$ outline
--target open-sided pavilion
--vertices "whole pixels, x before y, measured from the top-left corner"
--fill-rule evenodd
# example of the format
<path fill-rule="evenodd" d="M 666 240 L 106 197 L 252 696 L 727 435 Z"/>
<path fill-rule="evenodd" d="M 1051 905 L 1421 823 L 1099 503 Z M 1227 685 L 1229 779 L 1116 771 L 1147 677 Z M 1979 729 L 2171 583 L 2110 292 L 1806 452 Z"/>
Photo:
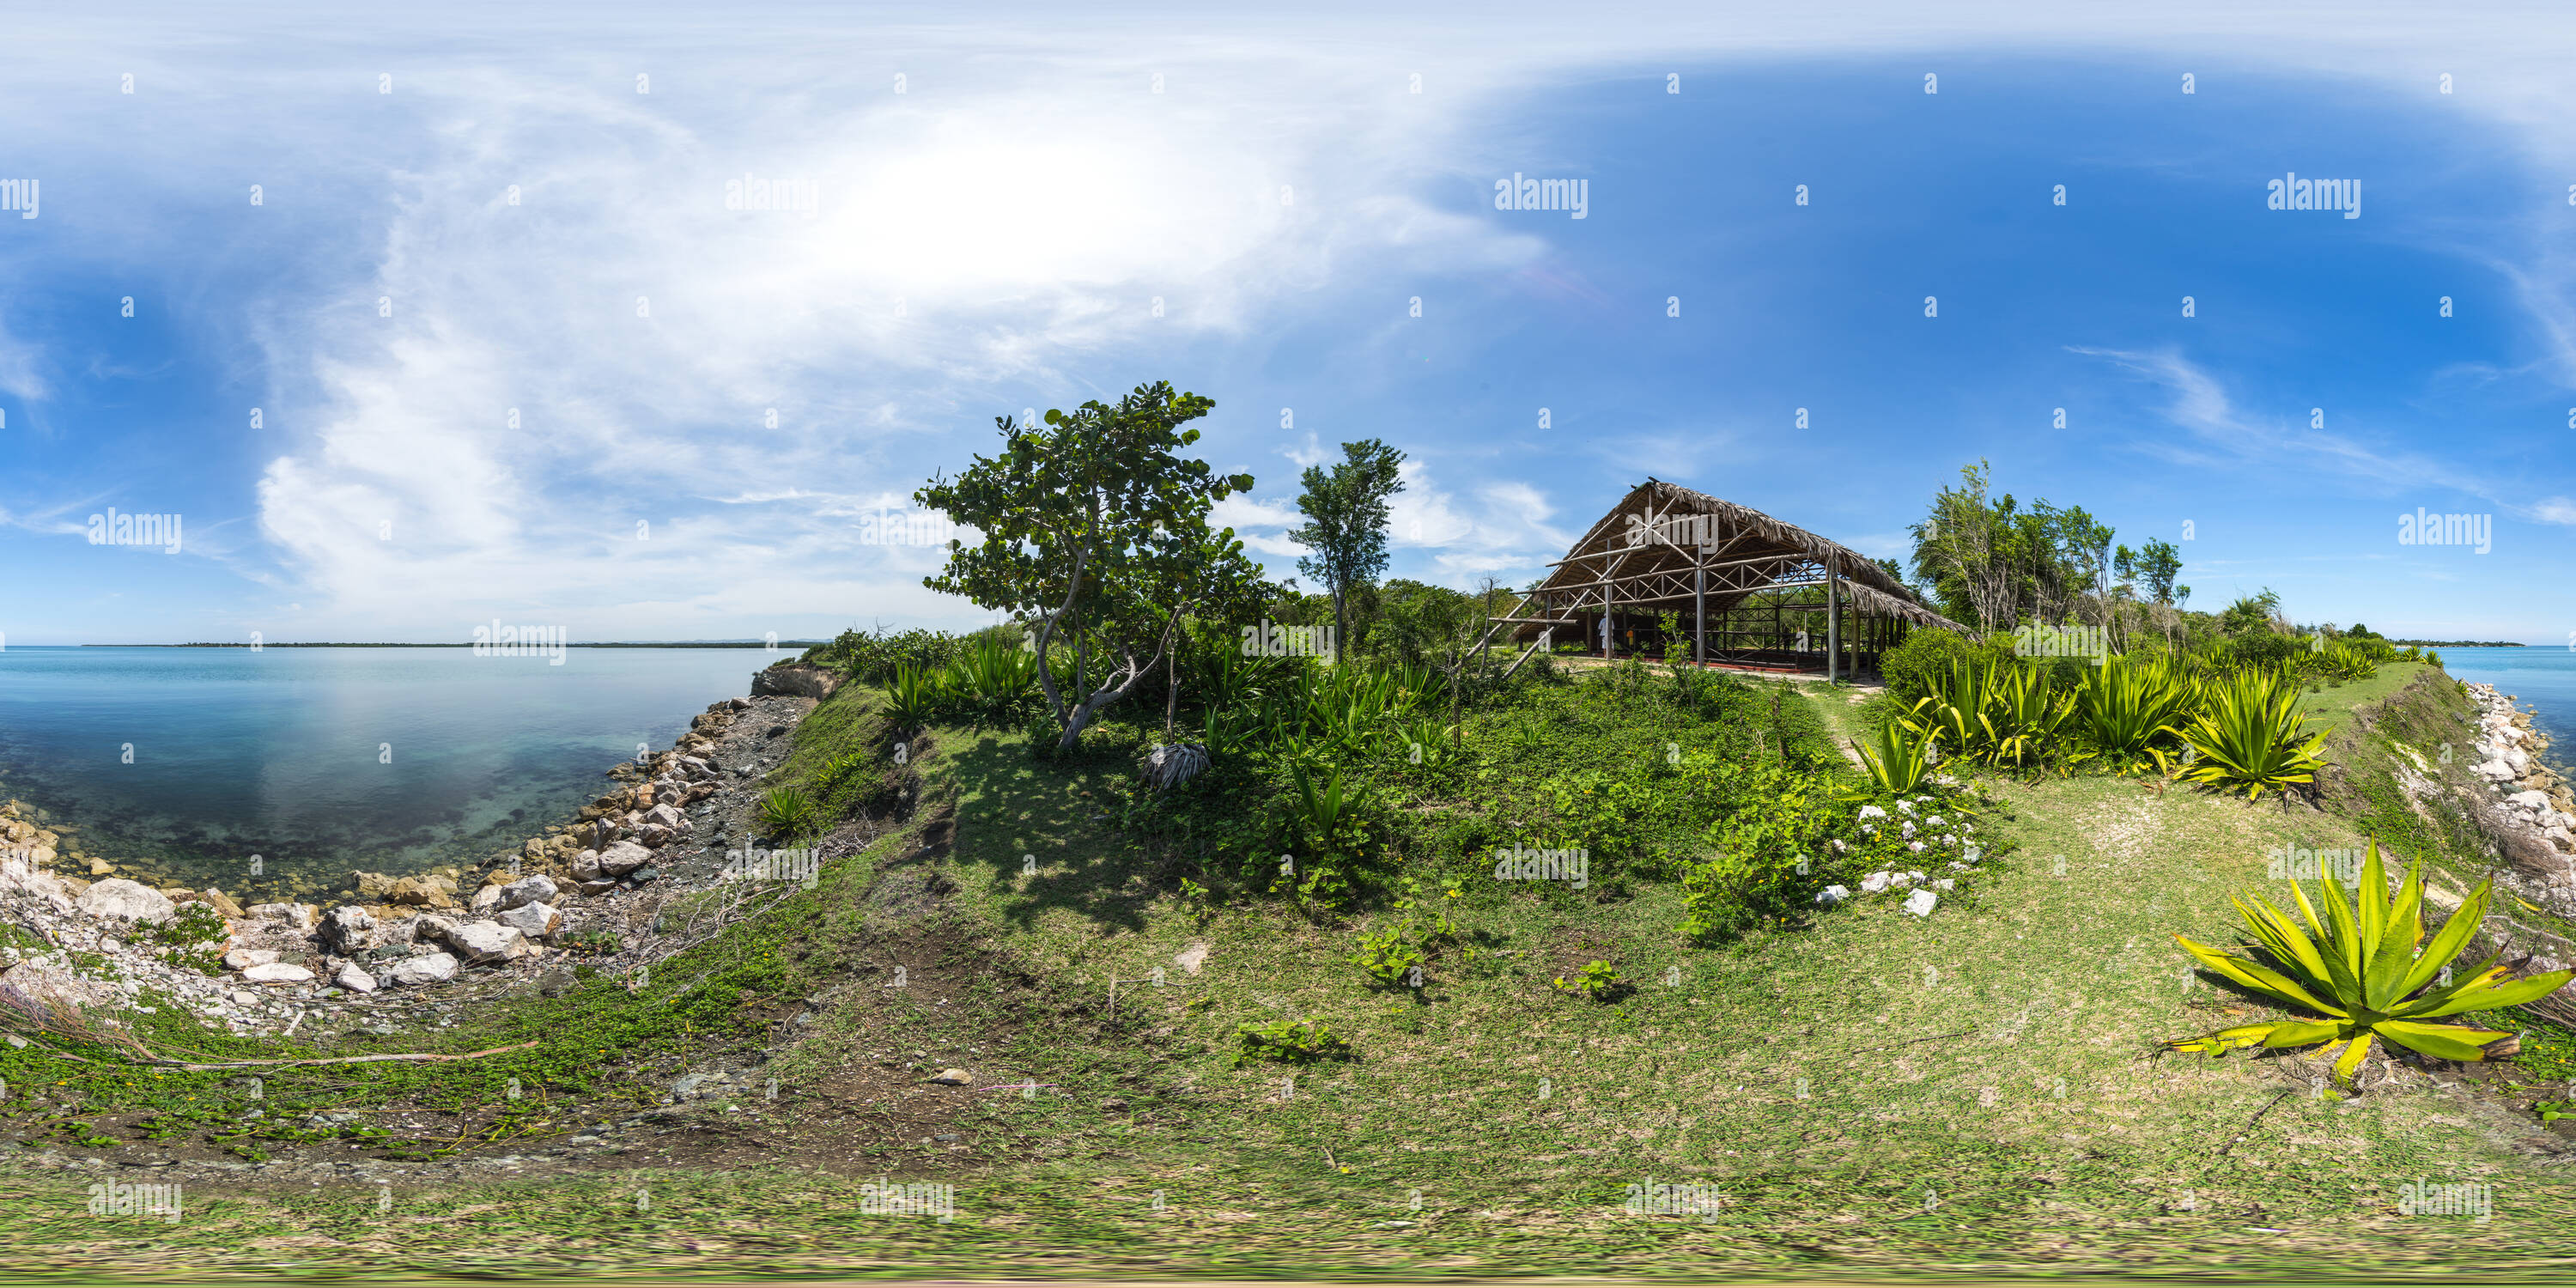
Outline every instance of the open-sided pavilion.
<path fill-rule="evenodd" d="M 1869 559 L 1849 548 L 1749 508 L 1650 477 L 1589 528 L 1537 587 L 1495 629 L 1527 644 L 1519 658 L 1553 644 L 1580 640 L 1607 658 L 1664 646 L 1662 617 L 1676 613 L 1692 659 L 1704 665 L 1779 671 L 1817 670 L 1834 679 L 1876 669 L 1878 657 L 1916 626 L 1965 629 L 1920 603 L 1908 588 Z"/>

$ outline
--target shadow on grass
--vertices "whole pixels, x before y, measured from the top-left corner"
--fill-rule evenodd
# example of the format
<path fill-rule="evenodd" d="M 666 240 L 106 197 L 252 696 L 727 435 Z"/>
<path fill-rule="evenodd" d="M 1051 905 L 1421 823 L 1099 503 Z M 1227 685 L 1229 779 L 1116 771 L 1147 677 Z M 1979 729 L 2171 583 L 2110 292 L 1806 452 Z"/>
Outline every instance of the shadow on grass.
<path fill-rule="evenodd" d="M 1142 733 L 1121 724 L 1092 728 L 1074 753 L 1042 760 L 1031 756 L 1027 734 L 1003 730 L 942 730 L 942 754 L 958 791 L 954 860 L 991 871 L 996 912 L 1018 927 L 1031 928 L 1048 910 L 1067 910 L 1098 927 L 1140 931 L 1155 891 L 1148 879 L 1156 864 L 1150 856 L 1106 827 L 1118 807 Z"/>

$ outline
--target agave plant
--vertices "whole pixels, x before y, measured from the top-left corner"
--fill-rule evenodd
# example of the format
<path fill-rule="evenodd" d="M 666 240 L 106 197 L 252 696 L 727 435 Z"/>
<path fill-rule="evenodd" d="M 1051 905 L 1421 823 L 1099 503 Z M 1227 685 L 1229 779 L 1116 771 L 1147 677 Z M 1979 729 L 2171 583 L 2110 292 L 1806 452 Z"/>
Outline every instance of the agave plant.
<path fill-rule="evenodd" d="M 951 661 L 942 677 L 942 685 L 950 694 L 966 699 L 984 716 L 1000 718 L 1028 699 L 1037 689 L 1036 656 L 1001 637 L 987 634 Z"/>
<path fill-rule="evenodd" d="M 1292 763 L 1290 769 L 1299 794 L 1294 806 L 1296 820 L 1312 841 L 1327 848 L 1334 846 L 1341 831 L 1356 818 L 1358 803 L 1357 793 L 1347 791 L 1341 770 L 1337 767 L 1326 769 L 1320 783 L 1309 777 L 1306 766 L 1301 763 Z"/>
<path fill-rule="evenodd" d="M 1908 732 L 1923 740 L 1926 745 L 1946 744 L 1961 756 L 1973 759 L 1969 751 L 1985 731 L 1972 712 L 1944 702 L 1936 691 L 1936 695 L 1918 700 L 1910 711 L 1897 720 Z"/>
<path fill-rule="evenodd" d="M 2062 755 L 2076 722 L 2072 695 L 2058 694 L 2039 670 L 2014 662 L 1989 661 L 1981 664 L 1959 661 L 1930 681 L 1931 696 L 1920 701 L 1904 722 L 1913 733 L 1935 737 L 1967 759 L 1997 765 L 2024 765 Z"/>
<path fill-rule="evenodd" d="M 1252 745 L 1259 728 L 1259 712 L 1237 707 L 1211 708 L 1204 717 L 1201 744 L 1211 757 L 1230 756 Z"/>
<path fill-rule="evenodd" d="M 2192 689 L 2175 667 L 2163 664 L 2145 664 L 2115 657 L 2093 671 L 2074 696 L 2075 726 L 2099 753 L 2125 763 L 2143 754 L 2151 742 L 2185 714 L 2193 697 Z"/>
<path fill-rule="evenodd" d="M 2042 671 L 2016 663 L 1997 663 L 1994 674 L 1984 686 L 1985 709 L 1977 714 L 1982 729 L 1984 754 L 1991 763 L 2021 765 L 2063 754 L 2069 733 L 2075 726 L 2072 695 L 2057 694 Z"/>
<path fill-rule="evenodd" d="M 2261 671 L 2244 671 L 2208 685 L 2205 707 L 2188 726 L 2177 730 L 2195 755 L 2193 762 L 2167 771 L 2175 776 L 2225 790 L 2244 789 L 2256 800 L 2266 790 L 2285 790 L 2289 784 L 2310 782 L 2323 761 L 2318 752 L 2327 734 L 2307 734 L 2295 685 Z"/>
<path fill-rule="evenodd" d="M 1147 780 L 1158 790 L 1167 790 L 1189 782 L 1208 767 L 1209 757 L 1205 748 L 1185 743 L 1156 746 L 1148 757 Z"/>
<path fill-rule="evenodd" d="M 899 729 L 913 729 L 930 723 L 946 695 L 945 674 L 940 671 L 904 666 L 897 669 L 888 683 L 887 715 Z"/>
<path fill-rule="evenodd" d="M 1883 791 L 1902 794 L 1916 791 L 1930 774 L 1933 749 L 1939 735 L 1934 731 L 1918 731 L 1899 721 L 1889 721 L 1876 732 L 1866 745 L 1856 741 L 1853 745 L 1874 783 Z"/>
<path fill-rule="evenodd" d="M 2322 919 L 2298 882 L 2291 884 L 2305 927 L 2265 899 L 2232 900 L 2270 963 L 2249 954 L 2220 952 L 2178 935 L 2180 945 L 2209 969 L 2279 1002 L 2327 1016 L 2246 1025 L 2168 1044 L 2175 1049 L 2216 1053 L 2235 1048 L 2281 1049 L 2326 1044 L 2319 1057 L 2332 1059 L 2335 1077 L 2348 1082 L 2379 1039 L 2441 1060 L 2480 1061 L 2487 1045 L 2509 1034 L 2430 1020 L 2533 1002 L 2559 989 L 2576 973 L 2565 969 L 2515 980 L 2491 957 L 2465 973 L 2445 971 L 2483 922 L 2492 884 L 2483 882 L 2425 945 L 2420 857 L 2392 899 L 2376 841 L 2371 841 L 2351 905 L 2331 878 L 2319 881 Z"/>
<path fill-rule="evenodd" d="M 2323 666 L 2327 674 L 2346 681 L 2363 680 L 2375 677 L 2378 670 L 2378 660 L 2370 653 L 2349 643 L 2339 641 L 2328 646 L 2322 653 Z"/>
<path fill-rule="evenodd" d="M 770 790 L 761 797 L 757 807 L 757 816 L 762 827 L 771 837 L 788 838 L 800 837 L 811 830 L 819 819 L 819 812 L 810 796 L 797 787 L 785 786 Z"/>
<path fill-rule="evenodd" d="M 1447 763 L 1457 750 L 1460 733 L 1459 726 L 1445 724 L 1435 719 L 1421 719 L 1412 722 L 1402 730 L 1401 738 L 1409 763 L 1435 767 Z"/>

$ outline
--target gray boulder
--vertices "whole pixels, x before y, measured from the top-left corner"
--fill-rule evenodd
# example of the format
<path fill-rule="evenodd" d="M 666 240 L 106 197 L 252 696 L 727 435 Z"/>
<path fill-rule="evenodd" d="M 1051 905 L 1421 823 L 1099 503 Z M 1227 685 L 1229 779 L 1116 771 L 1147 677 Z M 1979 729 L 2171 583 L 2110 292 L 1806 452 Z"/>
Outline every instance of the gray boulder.
<path fill-rule="evenodd" d="M 451 934 L 461 923 L 451 917 L 423 913 L 408 919 L 399 926 L 405 933 L 404 942 L 433 946 L 446 942 Z"/>
<path fill-rule="evenodd" d="M 517 931 L 531 939 L 542 938 L 554 934 L 562 928 L 564 921 L 562 913 L 548 903 L 530 903 L 515 907 L 501 913 L 497 919 L 499 924 Z"/>
<path fill-rule="evenodd" d="M 649 862 L 653 856 L 646 847 L 629 841 L 618 841 L 599 852 L 598 869 L 605 877 L 621 877 Z"/>
<path fill-rule="evenodd" d="M 840 674 L 826 668 L 783 662 L 755 673 L 752 688 L 754 697 L 776 695 L 810 697 L 818 701 L 828 698 L 842 681 Z M 747 710 L 751 704 L 745 701 L 735 710 Z"/>
<path fill-rule="evenodd" d="M 458 967 L 457 959 L 443 951 L 413 957 L 397 963 L 386 972 L 384 981 L 395 985 L 414 986 L 450 981 L 455 977 Z"/>
<path fill-rule="evenodd" d="M 376 947 L 381 941 L 378 924 L 371 914 L 354 905 L 345 905 L 331 910 L 321 918 L 320 937 L 326 947 L 344 955 L 353 955 Z"/>
<path fill-rule="evenodd" d="M 81 911 L 95 917 L 138 921 L 147 920 L 156 921 L 168 919 L 176 909 L 173 901 L 158 891 L 126 878 L 107 878 L 93 884 L 78 897 L 77 905 Z"/>
<path fill-rule="evenodd" d="M 447 933 L 446 942 L 469 964 L 487 964 L 500 962 L 518 954 L 525 935 L 519 930 L 490 920 L 458 926 Z"/>
<path fill-rule="evenodd" d="M 355 963 L 348 963 L 343 965 L 334 977 L 333 983 L 342 989 L 361 994 L 372 993 L 378 986 L 376 979 Z"/>
<path fill-rule="evenodd" d="M 542 874 L 527 877 L 501 888 L 496 911 L 505 911 L 532 904 L 550 903 L 560 891 L 552 879 Z"/>

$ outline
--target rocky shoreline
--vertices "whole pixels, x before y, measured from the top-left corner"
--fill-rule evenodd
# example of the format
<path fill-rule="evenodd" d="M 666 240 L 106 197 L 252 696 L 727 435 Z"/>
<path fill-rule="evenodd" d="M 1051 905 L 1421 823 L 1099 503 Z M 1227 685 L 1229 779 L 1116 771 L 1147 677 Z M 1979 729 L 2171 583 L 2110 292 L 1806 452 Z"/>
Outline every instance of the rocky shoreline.
<path fill-rule="evenodd" d="M 2475 711 L 2480 733 L 2473 747 L 2479 758 L 2469 773 L 2492 786 L 2497 799 L 2479 803 L 2479 823 L 2497 845 L 2507 869 L 2499 882 L 2539 907 L 2562 916 L 2576 917 L 2576 798 L 2563 775 L 2543 762 L 2551 742 L 2533 726 L 2533 713 L 2519 708 L 2516 698 L 2484 683 L 2463 684 Z"/>
<path fill-rule="evenodd" d="M 219 888 L 156 887 L 128 878 L 56 873 L 70 846 L 20 801 L 0 805 L 0 1005 L 119 1030 L 134 1027 L 120 1012 L 153 1013 L 143 998 L 152 994 L 238 1034 L 289 1034 L 312 1022 L 317 1033 L 349 1028 L 391 1034 L 397 1022 L 432 1023 L 455 1004 L 495 991 L 569 989 L 575 964 L 610 973 L 629 972 L 684 946 L 659 914 L 676 897 L 735 883 L 748 892 L 774 884 L 775 867 L 752 869 L 727 857 L 754 845 L 758 782 L 787 757 L 790 732 L 830 685 L 781 686 L 763 676 L 750 696 L 714 703 L 669 750 L 607 771 L 619 785 L 503 859 L 400 877 L 353 871 L 336 906 L 300 902 L 241 905 Z"/>

